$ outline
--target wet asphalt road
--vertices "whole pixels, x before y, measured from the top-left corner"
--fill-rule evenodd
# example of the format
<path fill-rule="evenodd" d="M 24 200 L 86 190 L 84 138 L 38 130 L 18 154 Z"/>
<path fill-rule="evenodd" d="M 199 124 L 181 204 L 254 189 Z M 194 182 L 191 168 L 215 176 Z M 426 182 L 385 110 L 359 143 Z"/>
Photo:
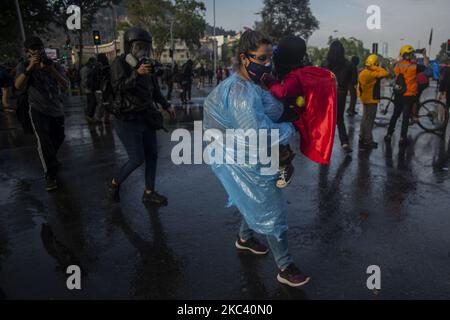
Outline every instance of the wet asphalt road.
<path fill-rule="evenodd" d="M 103 182 L 127 159 L 124 150 L 111 127 L 89 127 L 84 121 L 80 104 L 74 98 L 67 106 L 66 141 L 60 152 L 60 160 L 63 165 L 60 173 L 61 189 L 50 194 L 45 191 L 41 167 L 32 136 L 23 136 L 12 116 L 1 115 L 0 142 L 0 298 L 15 299 L 429 299 L 450 299 L 450 155 L 449 131 L 444 138 L 424 132 L 417 126 L 411 127 L 410 134 L 412 145 L 399 151 L 397 134 L 390 148 L 381 141 L 386 129 L 378 126 L 373 133 L 381 148 L 370 152 L 356 150 L 351 158 L 344 156 L 336 142 L 332 164 L 328 167 L 316 165 L 300 155 L 295 159 L 296 175 L 294 182 L 285 192 L 289 203 L 290 242 L 291 251 L 302 270 L 313 278 L 303 290 L 289 289 L 276 282 L 276 267 L 271 256 L 255 257 L 237 252 L 233 245 L 240 222 L 240 215 L 235 208 L 225 209 L 227 197 L 222 187 L 207 165 L 175 166 L 170 159 L 172 144 L 169 133 L 159 132 L 160 149 L 157 190 L 169 197 L 169 206 L 158 210 L 144 207 L 141 201 L 143 186 L 143 168 L 132 175 L 123 187 L 121 205 L 111 205 L 105 200 Z M 192 129 L 192 120 L 201 119 L 201 107 L 177 108 L 180 121 L 169 126 L 171 130 L 180 127 Z M 80 265 L 82 270 L 82 291 L 67 291 L 65 268 L 72 264 Z M 369 291 L 366 286 L 366 268 L 371 265 L 381 266 L 382 288 L 380 292 Z M 361 114 L 353 119 L 347 118 L 349 133 L 356 148 Z"/>

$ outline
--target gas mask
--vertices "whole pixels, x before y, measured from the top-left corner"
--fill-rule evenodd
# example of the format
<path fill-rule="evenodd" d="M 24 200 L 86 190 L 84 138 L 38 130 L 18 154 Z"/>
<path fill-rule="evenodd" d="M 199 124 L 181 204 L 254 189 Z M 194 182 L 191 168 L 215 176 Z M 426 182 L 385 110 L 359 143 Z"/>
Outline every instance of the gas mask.
<path fill-rule="evenodd" d="M 140 41 L 136 41 L 134 42 L 133 42 L 131 47 L 131 51 L 126 57 L 126 62 L 131 66 L 134 68 L 138 68 L 140 65 L 145 64 L 150 64 L 151 58 L 150 60 L 151 48 L 151 43 Z"/>

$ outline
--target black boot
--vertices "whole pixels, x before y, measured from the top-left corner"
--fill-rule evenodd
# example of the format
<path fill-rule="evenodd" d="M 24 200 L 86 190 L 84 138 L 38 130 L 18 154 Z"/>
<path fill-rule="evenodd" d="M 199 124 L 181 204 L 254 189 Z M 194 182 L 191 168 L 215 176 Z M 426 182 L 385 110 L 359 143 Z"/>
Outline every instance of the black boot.
<path fill-rule="evenodd" d="M 105 184 L 107 197 L 110 201 L 112 201 L 116 203 L 120 202 L 120 189 L 118 185 L 114 185 L 112 182 L 113 179 L 108 179 Z"/>
<path fill-rule="evenodd" d="M 142 200 L 144 203 L 145 204 L 153 205 L 166 206 L 168 205 L 168 200 L 167 198 L 163 196 L 158 194 L 157 192 L 153 191 L 150 193 L 149 193 L 146 191 L 145 190 Z"/>

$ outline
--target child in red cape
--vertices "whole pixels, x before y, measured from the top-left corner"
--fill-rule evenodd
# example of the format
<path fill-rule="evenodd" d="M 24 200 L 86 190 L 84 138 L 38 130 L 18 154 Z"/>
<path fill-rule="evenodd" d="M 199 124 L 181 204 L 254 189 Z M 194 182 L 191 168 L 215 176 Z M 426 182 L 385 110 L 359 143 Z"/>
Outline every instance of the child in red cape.
<path fill-rule="evenodd" d="M 301 141 L 300 148 L 301 152 L 311 160 L 320 164 L 329 164 L 331 157 L 335 134 L 337 110 L 337 95 L 336 80 L 334 74 L 327 69 L 310 66 L 304 66 L 304 57 L 306 53 L 306 42 L 298 36 L 288 36 L 281 39 L 277 48 L 274 53 L 274 59 L 275 67 L 279 81 L 266 77 L 263 81 L 274 97 L 284 102 L 285 112 L 278 122 L 292 121 L 300 134 Z M 305 104 L 301 107 L 297 105 L 304 100 Z"/>

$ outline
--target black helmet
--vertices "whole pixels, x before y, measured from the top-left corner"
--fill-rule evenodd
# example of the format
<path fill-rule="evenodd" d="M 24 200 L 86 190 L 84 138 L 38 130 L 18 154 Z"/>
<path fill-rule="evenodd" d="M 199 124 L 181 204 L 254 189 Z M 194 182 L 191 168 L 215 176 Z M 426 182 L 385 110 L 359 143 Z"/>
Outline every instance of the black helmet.
<path fill-rule="evenodd" d="M 124 44 L 125 52 L 129 54 L 131 50 L 131 46 L 134 41 L 140 41 L 147 42 L 151 44 L 152 42 L 152 36 L 150 33 L 143 29 L 138 27 L 132 27 L 125 32 L 124 37 Z"/>

